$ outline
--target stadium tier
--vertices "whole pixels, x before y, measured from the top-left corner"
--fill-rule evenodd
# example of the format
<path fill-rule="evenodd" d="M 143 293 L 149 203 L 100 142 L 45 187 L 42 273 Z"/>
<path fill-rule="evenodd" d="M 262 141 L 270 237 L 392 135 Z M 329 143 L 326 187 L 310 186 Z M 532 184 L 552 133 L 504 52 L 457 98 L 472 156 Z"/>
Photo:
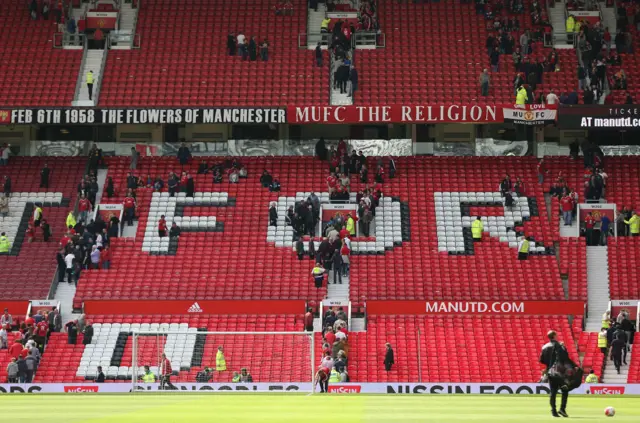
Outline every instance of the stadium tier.
<path fill-rule="evenodd" d="M 638 257 L 638 251 L 640 251 L 640 239 L 636 237 L 620 237 L 609 241 L 609 256 L 610 282 L 611 297 L 619 299 L 635 298 L 640 292 L 640 276 L 638 268 L 640 261 Z"/>
<path fill-rule="evenodd" d="M 405 205 L 411 222 L 411 236 L 383 254 L 356 256 L 352 266 L 351 297 L 361 303 L 365 299 L 498 299 L 559 300 L 565 298 L 552 245 L 556 237 L 549 225 L 543 196 L 539 186 L 534 183 L 536 159 L 428 158 L 401 158 L 397 162 L 403 173 L 384 183 L 383 193 Z M 166 178 L 170 171 L 188 171 L 194 176 L 196 192 L 225 192 L 232 201 L 224 207 L 184 207 L 183 216 L 215 216 L 216 221 L 223 224 L 221 231 L 185 233 L 181 236 L 175 257 L 148 255 L 143 249 L 152 195 L 151 189 L 138 188 L 139 222 L 136 240 L 113 240 L 113 266 L 108 270 L 91 270 L 82 273 L 74 303 L 78 309 L 84 300 L 108 298 L 121 299 L 192 299 L 295 299 L 318 300 L 324 297 L 324 288 L 318 290 L 309 283 L 313 261 L 297 259 L 291 242 L 281 246 L 266 242 L 268 234 L 268 204 L 283 197 L 297 197 L 300 193 L 325 192 L 328 170 L 325 164 L 311 158 L 244 158 L 240 161 L 248 169 L 248 177 L 237 184 L 214 184 L 210 175 L 196 175 L 199 160 L 194 160 L 182 169 L 175 158 L 142 158 L 136 175 Z M 491 192 L 490 197 L 469 198 L 471 206 L 464 212 L 470 216 L 480 212 L 493 216 L 487 227 L 495 226 L 495 236 L 486 236 L 486 241 L 476 247 L 473 256 L 456 249 L 465 243 L 460 227 L 460 235 L 452 236 L 451 252 L 438 233 L 440 227 L 443 232 L 449 223 L 438 221 L 435 196 L 438 192 L 468 192 Z M 523 203 L 525 218 L 516 223 L 516 230 L 535 237 L 540 254 L 520 263 L 512 248 L 516 238 L 498 228 L 503 213 L 497 186 L 505 173 L 524 178 L 529 199 Z M 117 193 L 113 199 L 103 198 L 102 204 L 120 203 L 125 193 L 128 159 L 108 158 L 109 176 L 113 178 Z M 271 193 L 260 186 L 259 178 L 264 168 L 281 181 L 282 193 Z M 357 192 L 366 186 L 352 177 L 351 192 Z M 462 207 L 446 201 L 441 204 L 444 218 L 446 208 Z M 449 168 L 461 169 L 457 175 L 450 175 Z M 389 272 L 394 275 L 395 283 L 388 283 Z M 375 158 L 369 158 L 369 166 L 375 168 Z M 123 259 L 131 256 L 139 258 L 133 262 Z M 152 220 L 150 226 L 154 232 L 156 223 Z M 216 158 L 203 158 L 213 163 Z M 231 274 L 235 283 L 228 283 Z"/>
<path fill-rule="evenodd" d="M 292 1 L 296 12 L 291 16 L 277 16 L 272 12 L 273 2 L 245 0 L 231 3 L 218 2 L 214 5 L 205 0 L 189 0 L 177 2 L 169 0 L 149 0 L 141 2 L 137 30 L 145 45 L 139 50 L 114 50 L 108 56 L 100 103 L 105 106 L 133 106 L 138 107 L 161 106 L 212 106 L 212 101 L 219 106 L 270 106 L 298 104 L 327 104 L 329 91 L 327 71 L 314 66 L 313 51 L 298 50 L 298 34 L 306 32 L 306 2 L 299 0 Z M 226 50 L 228 34 L 234 34 L 234 38 L 242 32 L 248 39 L 254 36 L 259 47 L 266 39 L 268 46 L 268 61 L 243 61 L 239 55 L 230 56 Z"/>
<path fill-rule="evenodd" d="M 83 55 L 82 50 L 65 50 L 53 48 L 53 35 L 58 29 L 52 16 L 50 20 L 30 20 L 25 1 L 0 1 L 0 14 L 4 23 L 0 29 L 0 56 L 2 60 L 0 64 L 0 106 L 69 106 L 73 99 L 78 72 Z"/>
<path fill-rule="evenodd" d="M 511 54 L 501 54 L 499 72 L 491 72 L 489 96 L 481 98 L 478 78 L 483 69 L 491 69 L 486 44 L 487 37 L 496 31 L 486 28 L 494 22 L 476 11 L 473 3 L 447 1 L 421 4 L 389 2 L 379 2 L 378 13 L 381 27 L 385 32 L 386 45 L 384 49 L 358 51 L 356 61 L 360 74 L 366 77 L 367 85 L 363 84 L 356 94 L 356 102 L 368 104 L 399 104 L 431 102 L 456 102 L 461 100 L 491 103 L 512 103 L 515 97 L 513 82 L 516 73 Z M 559 72 L 545 72 L 543 82 L 537 90 L 546 94 L 552 89 L 559 97 L 561 92 L 576 90 L 576 72 L 577 62 L 575 50 L 559 50 Z M 540 42 L 533 43 L 533 53 L 529 56 L 532 62 L 546 58 L 551 51 Z M 520 20 L 521 31 L 512 33 L 517 49 L 519 37 L 525 29 L 533 29 L 529 15 L 507 16 L 511 18 L 516 17 Z"/>
<path fill-rule="evenodd" d="M 0 255 L 0 267 L 2 271 L 2 288 L 0 292 L 0 300 L 25 300 L 47 297 L 57 266 L 55 256 L 60 246 L 58 239 L 59 235 L 65 232 L 65 219 L 69 211 L 69 207 L 73 208 L 76 198 L 76 187 L 83 174 L 86 158 L 49 158 L 17 157 L 11 159 L 8 166 L 0 167 L 0 175 L 10 177 L 14 194 L 10 198 L 8 215 L 0 218 L 0 231 L 5 232 L 12 243 L 11 255 Z M 42 231 L 35 231 L 35 242 L 29 242 L 26 233 L 29 223 L 33 223 L 33 215 L 34 203 L 42 203 L 43 217 L 50 225 L 53 236 L 50 242 L 44 242 Z M 49 188 L 41 187 L 40 172 L 46 162 L 51 171 Z"/>

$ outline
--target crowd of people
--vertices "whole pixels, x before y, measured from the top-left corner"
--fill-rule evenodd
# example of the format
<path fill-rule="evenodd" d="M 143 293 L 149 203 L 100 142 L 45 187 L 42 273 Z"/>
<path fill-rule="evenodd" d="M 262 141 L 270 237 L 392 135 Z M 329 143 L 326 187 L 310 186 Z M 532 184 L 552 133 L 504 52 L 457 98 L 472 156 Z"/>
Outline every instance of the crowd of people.
<path fill-rule="evenodd" d="M 322 346 L 322 354 L 319 367 L 315 375 L 314 386 L 319 385 L 321 393 L 327 393 L 328 389 L 329 383 L 342 383 L 349 382 L 349 377 L 347 369 L 348 365 L 349 346 L 348 317 L 342 307 L 338 307 L 337 310 L 330 309 L 323 315 Z"/>
<path fill-rule="evenodd" d="M 229 56 L 235 56 L 237 55 L 241 57 L 243 61 L 255 61 L 259 58 L 265 62 L 269 60 L 269 41 L 265 38 L 258 44 L 255 36 L 247 37 L 241 31 L 237 35 L 234 33 L 230 33 L 227 38 L 227 44 L 226 48 Z"/>
<path fill-rule="evenodd" d="M 7 383 L 31 383 L 34 377 L 41 359 L 41 355 L 52 332 L 62 332 L 62 318 L 57 308 L 53 307 L 50 311 L 39 310 L 38 312 L 23 320 L 13 317 L 6 308 L 0 319 L 0 350 L 6 349 L 11 360 L 7 367 Z"/>
<path fill-rule="evenodd" d="M 602 327 L 598 337 L 598 347 L 604 355 L 606 360 L 612 360 L 618 374 L 620 374 L 622 365 L 628 365 L 627 360 L 628 353 L 631 349 L 635 335 L 635 326 L 630 317 L 628 310 L 622 309 L 616 317 L 612 318 L 610 311 L 606 311 L 602 317 Z"/>

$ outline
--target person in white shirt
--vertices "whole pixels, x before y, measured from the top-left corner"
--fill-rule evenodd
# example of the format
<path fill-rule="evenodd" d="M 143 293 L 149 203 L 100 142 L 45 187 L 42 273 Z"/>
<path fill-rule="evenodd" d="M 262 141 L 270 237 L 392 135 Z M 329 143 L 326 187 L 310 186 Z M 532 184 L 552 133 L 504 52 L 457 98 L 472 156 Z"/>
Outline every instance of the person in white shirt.
<path fill-rule="evenodd" d="M 4 325 L 0 327 L 0 349 L 7 349 L 8 347 L 8 339 L 7 330 L 6 330 Z"/>
<path fill-rule="evenodd" d="M 243 46 L 246 38 L 244 34 L 240 33 L 237 36 L 237 42 L 238 46 Z"/>
<path fill-rule="evenodd" d="M 558 104 L 559 102 L 559 100 L 556 94 L 552 91 L 550 91 L 546 98 L 546 103 L 547 105 L 551 105 Z"/>
<path fill-rule="evenodd" d="M 73 283 L 72 278 L 73 278 L 74 270 L 74 262 L 75 258 L 74 254 L 70 253 L 65 256 L 64 261 L 65 259 L 67 277 L 68 279 L 68 283 Z"/>

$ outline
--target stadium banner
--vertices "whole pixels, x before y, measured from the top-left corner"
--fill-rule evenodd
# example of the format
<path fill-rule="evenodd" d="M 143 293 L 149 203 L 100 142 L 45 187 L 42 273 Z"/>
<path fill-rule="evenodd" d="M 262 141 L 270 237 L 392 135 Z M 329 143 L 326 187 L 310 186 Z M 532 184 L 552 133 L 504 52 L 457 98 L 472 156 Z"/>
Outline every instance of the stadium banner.
<path fill-rule="evenodd" d="M 110 29 L 108 30 L 116 29 L 117 22 L 118 12 L 103 12 L 91 11 L 86 13 L 86 28 L 89 29 Z"/>
<path fill-rule="evenodd" d="M 194 313 L 215 315 L 220 314 L 300 314 L 305 312 L 305 300 L 249 300 L 245 301 L 205 300 L 164 300 L 136 301 L 85 300 L 83 304 L 84 312 L 91 315 L 104 314 L 125 314 L 129 315 L 160 314 L 190 314 Z"/>
<path fill-rule="evenodd" d="M 445 394 L 520 395 L 548 395 L 550 391 L 548 384 L 504 383 L 487 383 L 347 383 L 329 384 L 328 391 L 333 394 L 393 394 L 397 395 L 416 394 L 438 395 Z M 84 394 L 117 393 L 132 393 L 132 383 L 41 383 L 43 384 L 0 384 L 0 394 L 51 393 Z M 309 392 L 314 388 L 310 382 L 274 382 L 272 383 L 253 383 L 249 384 L 239 383 L 175 383 L 175 391 L 186 392 L 288 392 Z M 640 384 L 615 385 L 611 384 L 583 384 L 570 393 L 575 394 L 602 395 L 640 395 Z M 138 385 L 136 392 L 155 392 L 160 390 L 159 383 Z"/>
<path fill-rule="evenodd" d="M 616 130 L 627 129 L 631 129 L 640 127 L 640 105 L 572 105 L 570 106 L 560 106 L 558 113 L 558 127 L 561 129 L 567 129 L 571 130 L 580 129 L 611 129 Z"/>
<path fill-rule="evenodd" d="M 567 13 L 574 16 L 577 21 L 586 21 L 593 25 L 600 21 L 600 11 L 590 11 L 572 10 L 568 10 Z"/>
<path fill-rule="evenodd" d="M 397 314 L 412 315 L 430 315 L 434 314 L 441 315 L 477 314 L 496 315 L 584 315 L 584 302 L 580 301 L 425 301 L 366 301 L 367 315 L 393 315 Z"/>
<path fill-rule="evenodd" d="M 448 105 L 390 105 L 368 106 L 288 106 L 287 111 L 287 121 L 291 124 L 369 124 L 392 123 L 498 123 L 503 122 L 503 114 L 499 110 L 502 106 L 490 105 L 456 104 Z"/>
<path fill-rule="evenodd" d="M 286 110 L 277 108 L 237 108 L 175 109 L 111 109 L 60 108 L 56 109 L 0 109 L 0 117 L 6 117 L 0 120 L 0 124 L 281 124 L 286 123 Z M 7 113 L 11 117 L 7 119 Z"/>
<path fill-rule="evenodd" d="M 511 107 L 505 107 L 502 109 L 504 121 L 506 123 L 510 123 L 528 125 L 542 125 L 555 123 L 557 116 L 557 111 L 555 107 L 550 107 L 543 105 L 532 104 L 528 105 L 515 105 Z"/>

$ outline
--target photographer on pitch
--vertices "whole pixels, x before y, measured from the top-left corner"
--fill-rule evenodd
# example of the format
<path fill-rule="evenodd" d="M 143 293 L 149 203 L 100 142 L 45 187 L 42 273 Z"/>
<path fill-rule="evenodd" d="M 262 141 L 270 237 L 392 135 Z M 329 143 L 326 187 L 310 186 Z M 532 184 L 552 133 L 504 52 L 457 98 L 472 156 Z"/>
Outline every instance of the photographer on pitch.
<path fill-rule="evenodd" d="M 581 384 L 582 372 L 570 359 L 565 346 L 556 339 L 557 335 L 555 331 L 549 331 L 547 335 L 549 342 L 543 346 L 539 362 L 547 366 L 544 380 L 547 379 L 550 386 L 550 403 L 552 416 L 557 417 L 568 417 L 566 410 L 569 391 L 576 388 Z M 561 406 L 558 411 L 556 407 L 556 396 L 559 390 L 561 391 Z"/>

